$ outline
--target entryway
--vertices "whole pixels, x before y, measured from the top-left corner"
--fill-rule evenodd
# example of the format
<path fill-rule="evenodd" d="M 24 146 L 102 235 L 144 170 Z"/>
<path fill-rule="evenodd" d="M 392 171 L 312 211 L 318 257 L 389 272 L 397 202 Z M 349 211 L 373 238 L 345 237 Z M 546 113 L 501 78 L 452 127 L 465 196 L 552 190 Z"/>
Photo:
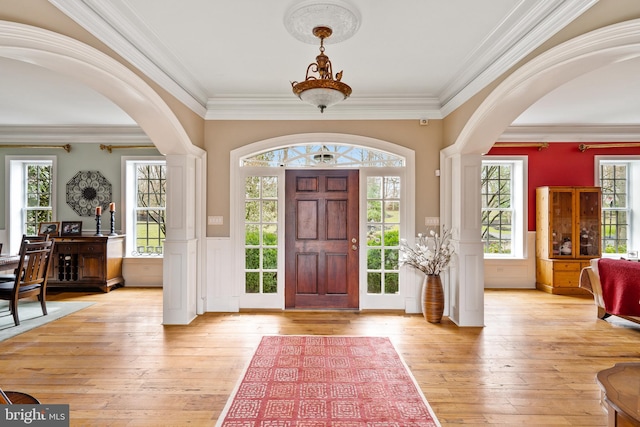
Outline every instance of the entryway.
<path fill-rule="evenodd" d="M 397 262 L 399 239 L 414 235 L 414 151 L 388 142 L 360 136 L 337 134 L 302 134 L 270 139 L 239 148 L 231 153 L 231 194 L 235 194 L 231 208 L 232 248 L 228 253 L 220 241 L 218 257 L 225 264 L 215 268 L 223 274 L 233 266 L 227 283 L 238 283 L 234 294 L 227 293 L 222 289 L 210 290 L 220 296 L 225 293 L 229 298 L 215 298 L 216 305 L 231 311 L 245 309 L 388 309 L 420 312 L 418 285 L 410 271 L 400 269 Z"/>
<path fill-rule="evenodd" d="M 359 175 L 358 170 L 287 170 L 286 174 L 285 229 L 285 308 L 308 308 L 357 309 L 359 305 L 359 265 L 358 189 Z"/>

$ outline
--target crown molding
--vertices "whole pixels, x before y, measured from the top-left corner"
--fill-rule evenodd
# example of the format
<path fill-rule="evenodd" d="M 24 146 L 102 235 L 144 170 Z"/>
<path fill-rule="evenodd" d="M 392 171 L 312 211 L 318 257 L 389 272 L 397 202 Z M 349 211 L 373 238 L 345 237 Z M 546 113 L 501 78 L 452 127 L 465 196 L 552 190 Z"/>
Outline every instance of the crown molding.
<path fill-rule="evenodd" d="M 345 101 L 326 109 L 324 113 L 292 96 L 270 97 L 239 97 L 211 98 L 207 104 L 206 120 L 369 120 L 442 119 L 439 101 L 435 98 L 413 98 L 391 97 L 379 98 L 351 97 Z"/>
<path fill-rule="evenodd" d="M 188 107 L 203 118 L 206 113 L 205 107 L 207 96 L 205 92 L 187 71 L 182 67 L 177 59 L 167 56 L 166 52 L 156 46 L 161 46 L 159 41 L 155 40 L 133 13 L 124 14 L 110 2 L 91 0 L 49 0 L 53 5 L 101 41 Z"/>
<path fill-rule="evenodd" d="M 26 125 L 20 126 L 0 126 L 0 143 L 14 144 L 29 143 L 97 143 L 120 144 L 153 144 L 149 137 L 137 126 L 30 126 Z"/>
<path fill-rule="evenodd" d="M 137 126 L 25 126 L 0 126 L 0 143 L 93 143 L 120 144 L 153 144 L 149 137 Z M 497 142 L 640 142 L 640 126 L 624 125 L 572 125 L 568 126 L 546 125 L 528 125 L 526 126 L 509 126 L 498 139 Z M 334 120 L 342 119 L 344 112 L 332 117 L 327 114 L 328 110 L 321 114 L 312 108 L 310 114 L 298 112 L 296 119 L 315 120 L 323 119 Z M 241 118 L 215 117 L 210 120 L 260 120 L 246 117 Z M 288 120 L 293 120 L 284 113 L 273 119 Z M 419 117 L 403 117 L 398 119 L 414 119 Z M 259 108 L 258 104 L 254 104 L 254 108 Z M 358 119 L 350 116 L 350 120 Z M 441 117 L 426 117 L 436 119 Z"/>
<path fill-rule="evenodd" d="M 640 126 L 636 125 L 568 125 L 564 126 L 556 125 L 523 125 L 519 126 L 511 126 L 506 129 L 499 138 L 497 142 L 635 142 L 640 141 Z"/>
<path fill-rule="evenodd" d="M 167 54 L 160 43 L 136 16 L 133 12 L 109 2 L 97 0 L 48 0 L 56 7 L 112 49 L 200 116 L 208 120 L 227 119 L 318 119 L 333 115 L 329 110 L 347 115 L 335 119 L 420 119 L 445 117 L 505 72 L 533 50 L 595 4 L 599 0 L 546 0 L 522 1 L 514 10 L 483 43 L 483 47 L 471 55 L 460 74 L 455 76 L 440 96 L 437 105 L 430 100 L 427 107 L 414 105 L 412 100 L 379 103 L 375 98 L 364 98 L 347 106 L 340 104 L 329 109 L 322 117 L 317 117 L 314 110 L 307 112 L 305 108 L 289 107 L 279 96 L 267 97 L 218 97 L 207 100 L 206 92 L 177 59 Z"/>
<path fill-rule="evenodd" d="M 484 41 L 483 47 L 474 53 L 463 67 L 464 73 L 455 76 L 440 96 L 442 103 L 442 115 L 446 116 L 503 74 L 539 46 L 597 3 L 600 0 L 542 0 L 535 1 L 533 6 L 526 2 L 521 2 L 519 7 L 505 20 L 493 34 Z"/>

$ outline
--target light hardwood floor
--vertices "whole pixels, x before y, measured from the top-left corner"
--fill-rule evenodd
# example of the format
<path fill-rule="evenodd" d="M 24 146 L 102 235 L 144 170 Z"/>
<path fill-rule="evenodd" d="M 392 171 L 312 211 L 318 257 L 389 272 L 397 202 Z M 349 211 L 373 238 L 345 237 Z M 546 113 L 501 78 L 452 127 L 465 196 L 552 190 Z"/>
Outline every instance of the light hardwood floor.
<path fill-rule="evenodd" d="M 162 293 L 160 289 L 121 288 L 108 293 L 63 293 L 51 295 L 49 300 L 79 300 L 96 302 L 88 308 L 0 343 L 0 386 L 5 389 L 33 394 L 45 403 L 70 403 L 71 426 L 213 426 L 262 334 L 388 335 L 410 368 L 442 425 L 569 426 L 606 426 L 606 416 L 600 404 L 600 391 L 595 380 L 596 373 L 619 362 L 640 361 L 640 326 L 627 323 L 614 324 L 596 319 L 594 303 L 588 298 L 551 295 L 536 291 L 485 291 L 485 328 L 459 328 L 447 319 L 438 325 L 428 324 L 421 316 L 396 313 L 308 312 L 207 313 L 186 326 L 162 326 Z"/>

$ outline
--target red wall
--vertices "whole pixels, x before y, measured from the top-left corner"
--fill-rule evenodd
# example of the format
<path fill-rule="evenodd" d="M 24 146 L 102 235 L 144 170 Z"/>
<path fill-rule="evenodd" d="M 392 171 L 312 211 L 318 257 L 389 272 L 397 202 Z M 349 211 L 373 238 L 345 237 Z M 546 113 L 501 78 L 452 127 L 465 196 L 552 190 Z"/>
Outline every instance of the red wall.
<path fill-rule="evenodd" d="M 578 148 L 581 143 L 550 143 L 548 148 L 539 149 L 534 147 L 518 148 L 494 147 L 486 154 L 491 155 L 509 155 L 528 156 L 528 231 L 535 231 L 535 213 L 536 209 L 535 202 L 535 188 L 542 186 L 594 186 L 594 155 L 640 155 L 640 148 L 592 148 L 582 152 Z"/>

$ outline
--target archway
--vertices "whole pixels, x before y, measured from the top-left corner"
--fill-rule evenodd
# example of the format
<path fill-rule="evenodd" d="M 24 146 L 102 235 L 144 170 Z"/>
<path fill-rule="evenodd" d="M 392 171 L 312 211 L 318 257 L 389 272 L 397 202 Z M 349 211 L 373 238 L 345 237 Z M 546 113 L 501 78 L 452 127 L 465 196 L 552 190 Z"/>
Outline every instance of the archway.
<path fill-rule="evenodd" d="M 111 100 L 133 118 L 147 134 L 161 153 L 166 155 L 197 153 L 197 149 L 192 144 L 187 134 L 173 112 L 156 92 L 142 79 L 129 69 L 114 59 L 100 51 L 77 40 L 54 32 L 35 27 L 8 21 L 0 21 L 0 56 L 41 66 L 72 78 L 95 90 Z"/>
<path fill-rule="evenodd" d="M 514 72 L 492 91 L 468 120 L 454 144 L 441 151 L 442 185 L 441 216 L 456 229 L 458 252 L 460 262 L 453 273 L 451 310 L 452 320 L 461 326 L 482 326 L 484 322 L 483 301 L 483 256 L 480 235 L 479 215 L 465 213 L 480 212 L 480 193 L 474 189 L 479 188 L 481 161 L 481 154 L 489 150 L 500 135 L 520 114 L 541 97 L 567 82 L 581 75 L 616 62 L 633 59 L 640 56 L 640 20 L 632 20 L 595 30 L 565 42 L 541 54 Z"/>
<path fill-rule="evenodd" d="M 202 252 L 198 247 L 198 240 L 203 234 L 200 224 L 203 215 L 196 194 L 203 195 L 205 152 L 192 144 L 185 130 L 171 109 L 149 85 L 132 71 L 108 55 L 75 39 L 44 29 L 13 22 L 0 21 L 0 56 L 37 65 L 69 77 L 91 88 L 108 98 L 130 115 L 145 132 L 161 153 L 167 156 L 168 176 L 172 183 L 167 190 L 167 212 L 171 219 L 167 229 L 164 266 L 164 297 L 163 317 L 166 324 L 188 324 L 196 315 L 197 296 L 201 275 L 194 271 L 195 260 Z"/>

